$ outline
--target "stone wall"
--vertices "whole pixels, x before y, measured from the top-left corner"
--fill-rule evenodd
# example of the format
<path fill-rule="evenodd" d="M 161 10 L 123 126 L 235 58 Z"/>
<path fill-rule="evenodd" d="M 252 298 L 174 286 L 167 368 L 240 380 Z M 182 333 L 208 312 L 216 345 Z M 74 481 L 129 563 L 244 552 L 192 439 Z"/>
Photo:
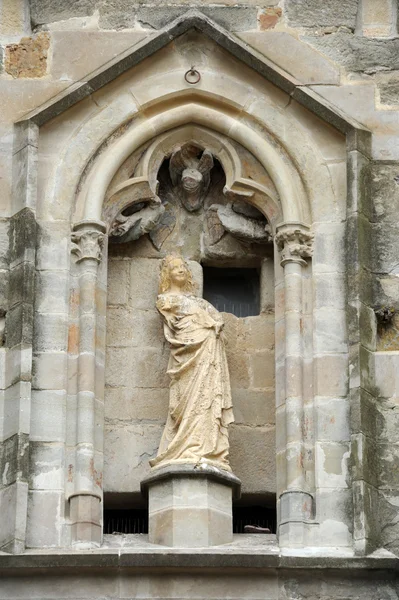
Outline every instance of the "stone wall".
<path fill-rule="evenodd" d="M 118 257 L 118 248 L 113 248 L 109 262 L 105 410 L 106 411 L 104 492 L 139 494 L 140 482 L 149 472 L 149 459 L 156 456 L 168 409 L 169 395 L 169 379 L 166 372 L 170 349 L 164 339 L 161 318 L 155 308 L 158 284 L 160 259 L 122 255 Z M 224 312 L 226 348 L 231 380 L 235 422 L 230 431 L 231 463 L 234 472 L 242 481 L 242 493 L 256 495 L 260 501 L 271 500 L 275 492 L 275 419 L 274 396 L 274 333 L 273 272 L 265 265 L 261 282 L 263 305 L 259 316 L 240 318 Z M 190 260 L 190 265 L 197 274 L 199 294 L 202 288 L 202 273 L 198 264 Z"/>
<path fill-rule="evenodd" d="M 227 112 L 239 120 L 248 108 L 266 139 L 261 123 L 267 123 L 273 143 L 281 142 L 300 173 L 292 190 L 303 185 L 310 200 L 315 243 L 312 272 L 306 267 L 303 279 L 304 317 L 300 322 L 308 353 L 303 359 L 306 387 L 304 430 L 306 486 L 314 490 L 321 535 L 312 539 L 315 546 L 339 541 L 363 554 L 380 547 L 398 553 L 398 467 L 398 282 L 399 80 L 397 6 L 393 0 L 269 1 L 194 5 L 242 40 L 240 51 L 254 51 L 244 65 L 225 56 L 236 47 L 229 36 L 221 53 L 192 35 L 185 47 L 174 41 L 162 51 L 161 70 L 170 75 L 171 89 L 166 108 L 180 92 L 180 69 L 194 61 L 204 66 L 210 58 L 220 61 L 212 65 L 219 99 L 232 91 L 226 81 L 234 81 L 234 98 Z M 139 119 L 152 115 L 153 106 L 146 75 L 161 69 L 149 61 L 134 82 L 138 103 L 131 93 L 118 97 L 127 80 L 117 79 L 110 94 L 121 99 L 117 109 L 98 86 L 78 88 L 84 100 L 42 128 L 38 151 L 36 124 L 20 138 L 12 124 L 122 53 L 128 54 L 154 38 L 158 29 L 187 10 L 185 2 L 132 4 L 116 0 L 84 0 L 77 3 L 58 0 L 3 0 L 0 9 L 1 98 L 0 131 L 0 309 L 7 311 L 5 340 L 0 348 L 0 481 L 1 549 L 18 552 L 29 546 L 56 546 L 70 543 L 62 528 L 69 518 L 64 495 L 71 483 L 65 457 L 75 453 L 67 438 L 76 424 L 72 392 L 66 401 L 68 373 L 66 364 L 69 309 L 69 256 L 72 204 L 66 179 L 55 200 L 50 192 L 63 166 L 56 161 L 83 131 L 69 159 L 70 176 L 76 182 L 104 141 L 98 130 L 126 126 L 133 113 L 150 98 Z M 165 376 L 167 354 L 157 313 L 141 300 L 155 294 L 156 258 L 110 252 L 108 293 L 105 490 L 115 492 L 136 490 L 157 447 L 167 409 L 168 382 Z M 267 494 L 285 486 L 287 456 L 285 408 L 285 371 L 284 288 L 281 269 L 277 264 L 276 313 L 276 376 L 280 390 L 277 433 L 277 474 L 274 465 L 273 353 L 272 310 L 242 320 L 226 315 L 227 348 L 231 367 L 236 421 L 231 431 L 232 468 L 242 478 L 245 493 Z M 292 579 L 281 587 L 282 598 L 317 593 L 309 584 Z M 253 66 L 262 64 L 261 74 L 280 87 L 262 87 Z M 94 113 L 99 118 L 96 132 L 83 129 Z M 245 90 L 263 98 L 248 98 L 233 77 L 245 78 Z M 370 144 L 358 133 L 363 127 L 371 132 Z M 134 283 L 144 269 L 143 289 Z M 347 135 L 347 155 L 344 151 L 342 133 Z M 167 93 L 163 82 L 157 93 Z M 340 539 L 336 523 L 343 524 Z"/>

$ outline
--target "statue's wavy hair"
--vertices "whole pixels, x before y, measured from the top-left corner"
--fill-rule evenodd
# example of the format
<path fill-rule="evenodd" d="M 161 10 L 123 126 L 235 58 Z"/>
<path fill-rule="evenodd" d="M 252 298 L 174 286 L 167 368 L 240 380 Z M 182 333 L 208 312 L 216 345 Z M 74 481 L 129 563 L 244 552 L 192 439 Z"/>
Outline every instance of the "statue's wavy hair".
<path fill-rule="evenodd" d="M 170 264 L 177 259 L 181 260 L 183 262 L 187 272 L 187 280 L 182 290 L 183 292 L 194 293 L 196 288 L 191 271 L 187 263 L 184 258 L 178 255 L 168 255 L 161 261 L 160 270 L 160 274 L 158 294 L 166 293 L 170 287 Z"/>

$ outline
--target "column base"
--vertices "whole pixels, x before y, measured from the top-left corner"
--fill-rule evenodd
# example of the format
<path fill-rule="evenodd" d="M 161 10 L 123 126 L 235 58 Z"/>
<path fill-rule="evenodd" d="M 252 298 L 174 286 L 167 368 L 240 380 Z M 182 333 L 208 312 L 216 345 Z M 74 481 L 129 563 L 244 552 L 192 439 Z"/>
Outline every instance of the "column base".
<path fill-rule="evenodd" d="M 154 469 L 151 473 L 141 484 L 142 493 L 149 496 L 149 539 L 151 543 L 172 547 L 189 548 L 213 546 L 232 542 L 233 536 L 232 509 L 232 499 L 240 497 L 241 481 L 232 474 L 221 469 L 202 466 L 200 470 L 194 465 L 170 465 Z"/>
<path fill-rule="evenodd" d="M 72 544 L 77 545 L 92 546 L 96 547 L 100 546 L 102 541 L 101 520 L 101 502 L 99 497 L 88 494 L 80 494 L 70 497 L 70 510 L 71 530 Z"/>
<path fill-rule="evenodd" d="M 282 493 L 279 500 L 279 512 L 278 539 L 280 547 L 285 548 L 304 548 L 302 547 L 317 545 L 316 535 L 318 528 L 318 524 L 314 519 L 314 500 L 312 495 L 304 491 L 291 490 Z"/>

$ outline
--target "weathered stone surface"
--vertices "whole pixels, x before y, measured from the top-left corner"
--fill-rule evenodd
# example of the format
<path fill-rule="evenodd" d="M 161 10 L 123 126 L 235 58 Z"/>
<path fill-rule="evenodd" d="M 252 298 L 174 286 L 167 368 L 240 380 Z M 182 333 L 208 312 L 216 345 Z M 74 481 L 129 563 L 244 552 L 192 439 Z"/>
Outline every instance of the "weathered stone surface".
<path fill-rule="evenodd" d="M 243 31 L 257 28 L 257 8 L 250 6 L 205 6 L 201 6 L 201 12 L 228 30 L 233 31 Z M 144 5 L 139 6 L 137 13 L 137 21 L 144 27 L 148 27 L 158 29 L 163 27 L 176 18 L 184 14 L 187 10 L 186 6 L 174 6 L 170 7 Z"/>
<path fill-rule="evenodd" d="M 399 69 L 399 39 L 382 40 L 372 39 L 339 31 L 331 34 L 320 37 L 312 37 L 308 36 L 304 38 L 306 42 L 318 49 L 318 50 L 350 71 L 372 73 L 382 70 L 395 70 Z"/>
<path fill-rule="evenodd" d="M 50 39 L 47 33 L 41 32 L 34 38 L 24 38 L 17 44 L 11 44 L 5 47 L 5 61 L 4 68 L 6 72 L 16 78 L 20 77 L 29 78 L 41 77 L 45 75 L 47 70 L 47 56 L 50 43 Z"/>
<path fill-rule="evenodd" d="M 273 29 L 278 22 L 282 14 L 282 9 L 279 7 L 269 7 L 264 9 L 258 14 L 259 28 L 262 31 Z"/>
<path fill-rule="evenodd" d="M 157 452 L 164 424 L 152 423 L 147 422 L 132 423 L 128 425 L 120 426 L 107 423 L 105 429 L 105 453 L 104 478 L 106 491 L 125 492 L 140 492 L 140 482 L 150 471 L 149 459 L 154 458 Z M 129 460 L 121 461 L 117 459 L 122 456 L 127 456 Z"/>
<path fill-rule="evenodd" d="M 397 73 L 387 77 L 381 78 L 377 83 L 379 91 L 381 104 L 386 105 L 393 106 L 397 107 L 399 103 L 399 76 Z"/>
<path fill-rule="evenodd" d="M 119 31 L 116 36 L 114 32 L 78 30 L 80 31 L 52 31 L 52 49 L 51 72 L 52 77 L 56 79 L 63 79 L 78 80 L 95 70 L 127 49 L 133 46 L 145 37 L 145 32 L 125 32 Z"/>
<path fill-rule="evenodd" d="M 127 5 L 125 0 L 99 0 L 96 5 L 96 8 L 99 12 L 99 24 L 102 29 L 115 29 L 130 28 L 134 27 L 136 13 L 134 4 Z"/>
<path fill-rule="evenodd" d="M 307 44 L 298 40 L 286 32 L 270 31 L 266 33 L 252 32 L 239 33 L 239 37 L 287 72 L 303 83 L 339 83 L 339 70 L 333 63 L 320 53 L 316 51 Z"/>
<path fill-rule="evenodd" d="M 66 2 L 63 0 L 32 0 L 30 3 L 30 11 L 32 26 L 35 27 L 43 24 L 71 18 L 82 17 L 93 14 L 95 8 L 96 0 L 80 0 L 72 2 Z"/>
<path fill-rule="evenodd" d="M 317 0 L 287 0 L 284 6 L 286 17 L 290 26 L 297 27 L 318 27 L 345 26 L 353 29 L 355 28 L 358 5 L 358 0 L 343 0 L 339 3 L 333 2 L 323 2 L 321 3 Z"/>
<path fill-rule="evenodd" d="M 252 427 L 233 424 L 230 428 L 230 464 L 234 473 L 242 481 L 242 493 L 264 494 L 266 492 L 275 492 L 275 427 Z M 255 456 L 258 460 L 253 460 Z"/>

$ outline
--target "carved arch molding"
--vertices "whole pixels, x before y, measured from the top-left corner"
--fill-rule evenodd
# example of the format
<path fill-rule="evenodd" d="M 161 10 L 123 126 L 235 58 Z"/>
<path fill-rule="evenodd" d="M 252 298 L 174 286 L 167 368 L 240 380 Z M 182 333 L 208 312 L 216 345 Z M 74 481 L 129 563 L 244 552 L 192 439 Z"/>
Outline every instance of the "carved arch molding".
<path fill-rule="evenodd" d="M 285 399 L 286 429 L 290 429 L 293 411 L 303 420 L 303 403 L 302 360 L 306 350 L 302 342 L 296 343 L 302 317 L 302 274 L 309 269 L 313 237 L 310 228 L 309 204 L 301 178 L 286 152 L 265 129 L 263 137 L 255 128 L 232 121 L 225 131 L 236 135 L 225 135 L 215 110 L 203 105 L 181 106 L 177 116 L 173 109 L 162 115 L 162 129 L 157 136 L 150 137 L 146 132 L 156 129 L 133 123 L 115 142 L 101 148 L 84 173 L 78 189 L 72 238 L 72 251 L 76 258 L 72 273 L 81 300 L 78 314 L 70 313 L 78 323 L 80 339 L 73 362 L 79 367 L 71 373 L 69 380 L 75 380 L 77 421 L 76 441 L 67 464 L 73 464 L 75 476 L 66 484 L 72 519 L 72 544 L 87 541 L 84 524 L 84 513 L 89 509 L 93 516 L 90 538 L 99 543 L 101 539 L 100 508 L 102 497 L 101 475 L 103 468 L 103 456 L 96 440 L 98 427 L 104 428 L 103 405 L 98 401 L 99 387 L 104 386 L 104 353 L 98 340 L 105 339 L 105 320 L 107 277 L 107 242 L 125 243 L 148 235 L 162 257 L 163 244 L 173 228 L 173 218 L 160 191 L 160 172 L 166 167 L 171 193 L 178 197 L 181 205 L 187 212 L 205 211 L 205 236 L 210 246 L 217 246 L 225 233 L 242 242 L 262 245 L 275 243 L 277 260 L 282 259 L 276 282 L 294 293 L 298 310 L 293 314 L 289 306 L 290 318 L 278 353 L 285 353 L 296 369 L 296 389 Z M 291 461 L 281 474 L 278 495 L 285 521 L 280 529 L 280 542 L 284 541 L 284 529 L 299 521 L 303 523 L 303 538 L 314 516 L 314 497 L 306 472 L 314 467 L 308 441 L 300 426 L 290 437 L 289 453 L 297 455 L 296 468 Z M 223 187 L 218 201 L 208 200 L 211 179 L 216 163 L 223 172 Z M 293 373 L 291 368 L 282 386 L 292 386 Z M 90 413 L 90 427 L 78 426 Z M 231 118 L 223 114 L 224 122 Z M 284 441 L 283 454 L 287 452 Z"/>

